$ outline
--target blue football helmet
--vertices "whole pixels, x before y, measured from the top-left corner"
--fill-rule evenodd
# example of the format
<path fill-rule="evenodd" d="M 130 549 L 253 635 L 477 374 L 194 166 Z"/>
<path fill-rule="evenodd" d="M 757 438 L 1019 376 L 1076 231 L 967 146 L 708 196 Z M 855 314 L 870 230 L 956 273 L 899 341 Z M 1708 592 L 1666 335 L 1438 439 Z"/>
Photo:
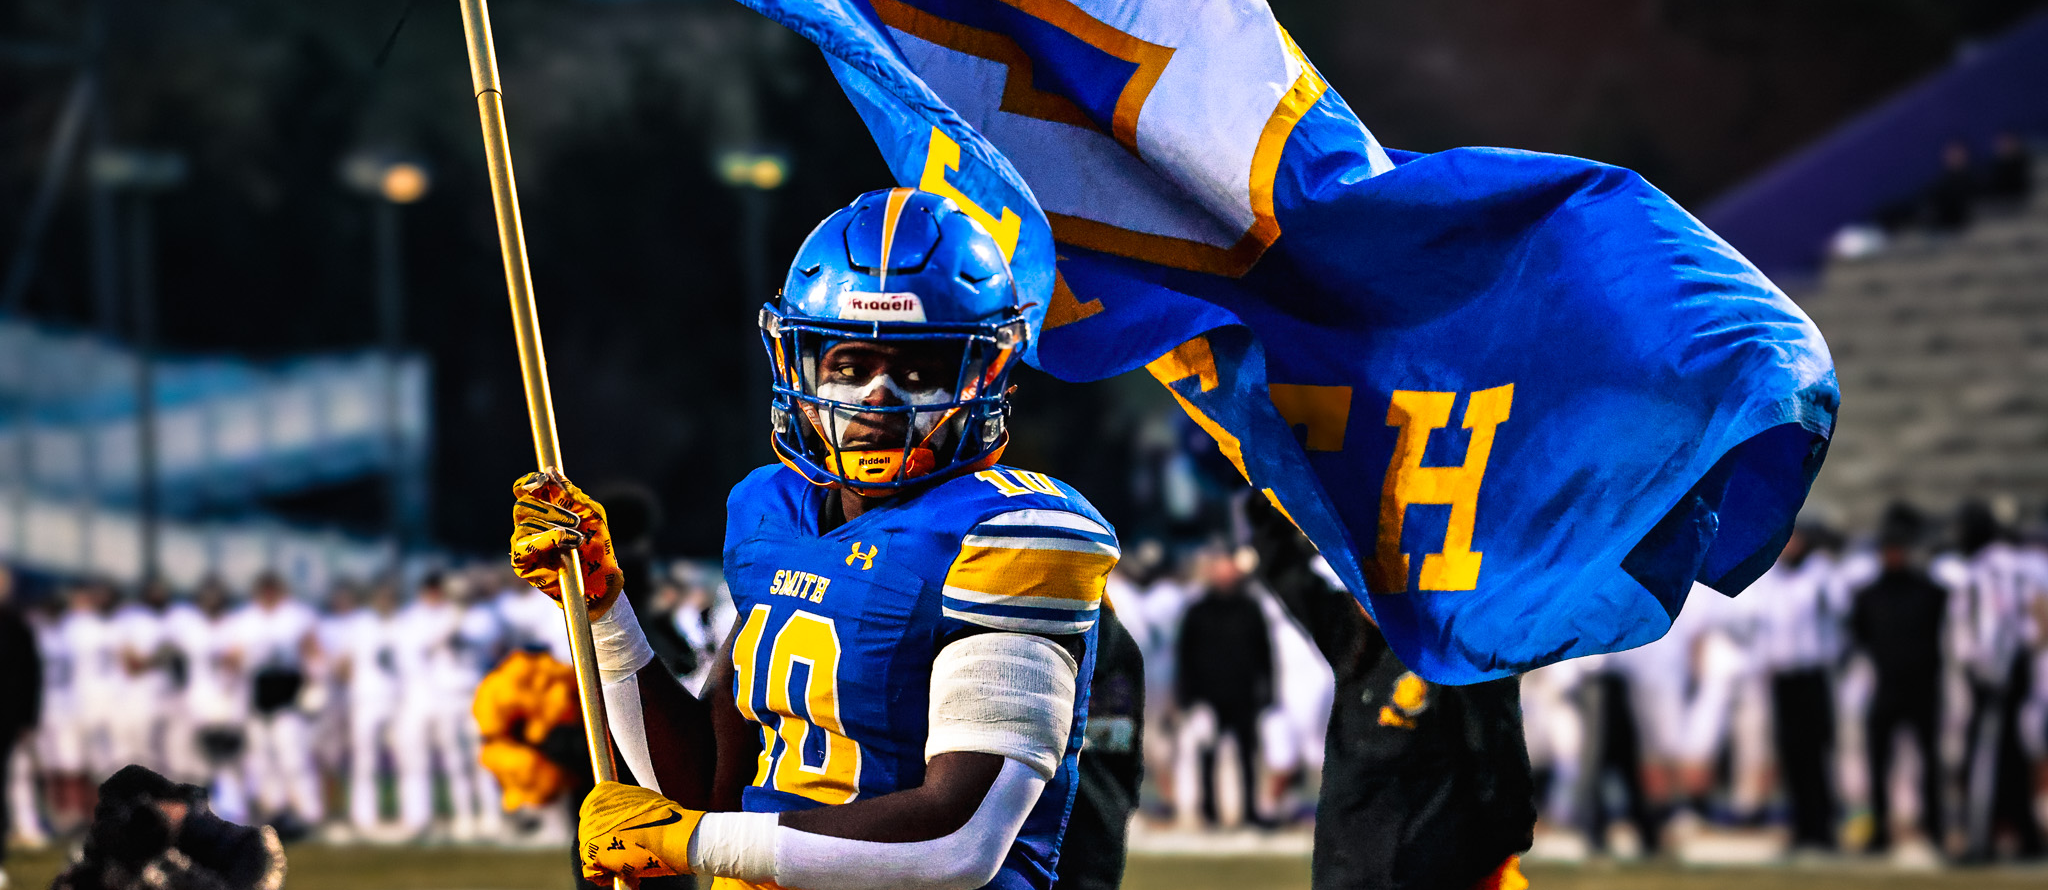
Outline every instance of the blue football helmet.
<path fill-rule="evenodd" d="M 792 264 L 777 303 L 765 304 L 760 316 L 763 340 L 773 368 L 772 441 L 779 460 L 815 484 L 878 495 L 993 465 L 1007 444 L 1008 374 L 1023 352 L 1030 331 L 1005 256 L 988 231 L 945 196 L 909 188 L 870 191 L 826 219 L 809 235 Z"/>

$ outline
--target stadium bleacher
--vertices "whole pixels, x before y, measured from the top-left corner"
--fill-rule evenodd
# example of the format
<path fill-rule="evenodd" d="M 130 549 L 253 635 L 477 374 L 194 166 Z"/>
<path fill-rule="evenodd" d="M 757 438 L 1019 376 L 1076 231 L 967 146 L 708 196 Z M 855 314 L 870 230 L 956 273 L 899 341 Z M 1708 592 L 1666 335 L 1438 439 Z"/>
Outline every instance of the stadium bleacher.
<path fill-rule="evenodd" d="M 1969 497 L 2011 496 L 2034 505 L 2048 498 L 2048 306 L 2048 197 L 2037 193 L 2025 206 L 1985 212 L 1969 228 L 1952 235 L 1908 232 L 1869 256 L 1831 260 L 1813 290 L 1793 294 L 1828 337 L 1843 388 L 1844 405 L 1825 471 L 1815 483 L 1813 497 L 1852 527 L 1869 527 L 1889 500 L 1900 497 L 1942 512 Z M 2035 156 L 2036 182 L 2048 169 L 2048 156 Z"/>

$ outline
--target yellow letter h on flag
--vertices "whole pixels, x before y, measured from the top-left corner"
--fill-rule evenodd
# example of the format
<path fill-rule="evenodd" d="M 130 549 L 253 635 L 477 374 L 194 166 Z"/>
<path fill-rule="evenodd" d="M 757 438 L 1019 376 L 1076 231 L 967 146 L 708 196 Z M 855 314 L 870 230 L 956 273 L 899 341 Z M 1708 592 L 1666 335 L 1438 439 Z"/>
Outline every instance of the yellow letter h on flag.
<path fill-rule="evenodd" d="M 1448 426 L 1457 392 L 1393 391 L 1386 423 L 1400 429 L 1383 489 L 1375 559 L 1368 570 L 1376 593 L 1405 593 L 1409 575 L 1409 555 L 1400 549 L 1408 506 L 1416 504 L 1450 505 L 1451 509 L 1441 552 L 1424 555 L 1418 588 L 1427 591 L 1475 590 L 1484 553 L 1472 551 L 1477 500 L 1498 425 L 1508 420 L 1513 396 L 1513 384 L 1472 393 L 1462 425 L 1472 433 L 1462 466 L 1426 467 L 1421 465 L 1431 432 Z"/>

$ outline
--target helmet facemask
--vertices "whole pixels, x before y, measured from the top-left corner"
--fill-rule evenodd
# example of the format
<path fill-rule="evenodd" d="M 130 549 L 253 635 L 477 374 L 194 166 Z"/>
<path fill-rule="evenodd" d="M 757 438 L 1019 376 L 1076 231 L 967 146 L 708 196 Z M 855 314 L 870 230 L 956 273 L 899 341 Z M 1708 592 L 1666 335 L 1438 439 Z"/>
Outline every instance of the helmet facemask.
<path fill-rule="evenodd" d="M 775 366 L 775 444 L 785 460 L 817 484 L 851 487 L 864 494 L 885 495 L 936 471 L 991 464 L 1005 443 L 1007 375 L 1024 335 L 1023 321 L 995 324 L 922 324 L 856 323 L 784 318 L 770 308 L 762 313 L 763 336 Z"/>

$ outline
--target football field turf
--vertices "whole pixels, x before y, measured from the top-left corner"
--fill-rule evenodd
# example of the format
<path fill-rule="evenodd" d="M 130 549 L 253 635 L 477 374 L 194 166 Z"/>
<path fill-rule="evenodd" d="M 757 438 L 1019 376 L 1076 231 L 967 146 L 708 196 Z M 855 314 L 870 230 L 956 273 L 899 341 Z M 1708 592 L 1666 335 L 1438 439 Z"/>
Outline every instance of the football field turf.
<path fill-rule="evenodd" d="M 567 885 L 567 853 L 458 849 L 297 846 L 288 849 L 290 868 L 287 886 L 293 890 L 563 890 Z M 1786 868 L 1703 869 L 1661 865 L 1625 865 L 1593 869 L 1539 863 L 1528 871 L 1534 890 L 1842 890 L 1936 890 L 2048 886 L 2048 874 L 2038 869 L 1904 873 L 1851 865 Z M 1132 856 L 1124 887 L 1130 890 L 1294 890 L 1308 886 L 1308 859 L 1300 856 L 1200 856 L 1139 854 Z M 7 863 L 14 889 L 46 888 L 62 863 L 54 852 L 15 853 Z"/>

